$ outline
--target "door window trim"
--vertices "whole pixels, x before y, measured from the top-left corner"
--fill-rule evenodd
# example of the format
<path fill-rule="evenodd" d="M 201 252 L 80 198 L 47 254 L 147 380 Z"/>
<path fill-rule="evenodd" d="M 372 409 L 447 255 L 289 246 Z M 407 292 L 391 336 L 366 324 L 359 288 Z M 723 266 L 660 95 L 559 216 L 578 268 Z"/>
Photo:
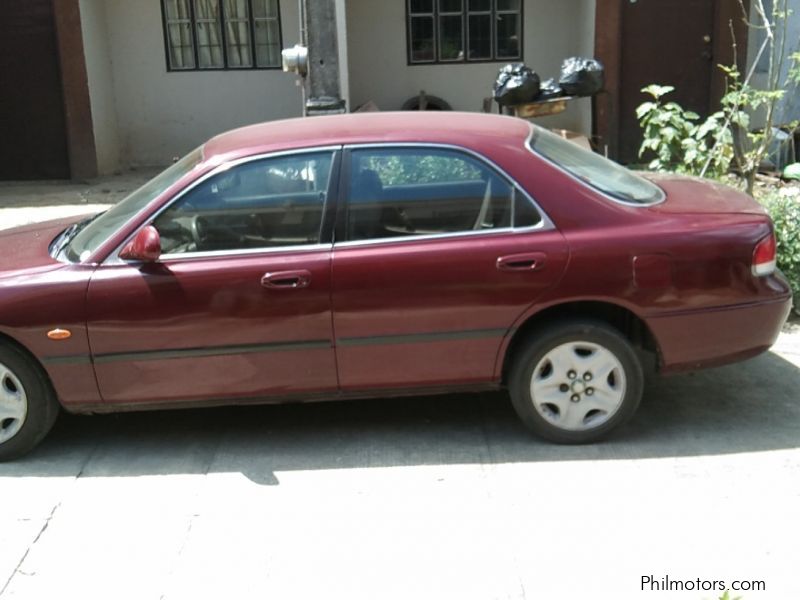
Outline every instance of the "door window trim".
<path fill-rule="evenodd" d="M 133 239 L 141 229 L 154 223 L 158 217 L 194 189 L 209 179 L 232 168 L 255 161 L 279 157 L 326 152 L 331 152 L 333 157 L 326 196 L 323 204 L 319 243 L 278 247 L 237 249 L 199 252 L 164 254 L 159 258 L 159 262 L 169 263 L 181 261 L 281 253 L 323 250 L 330 251 L 333 244 L 333 220 L 336 213 L 342 157 L 342 145 L 327 145 L 318 147 L 311 147 L 251 155 L 224 162 L 201 176 L 177 192 L 159 208 L 152 213 L 129 235 L 113 250 L 103 262 L 102 266 L 125 265 L 136 265 L 141 263 L 134 261 L 128 261 L 120 258 L 119 254 L 129 241 Z"/>
<path fill-rule="evenodd" d="M 550 231 L 555 229 L 555 225 L 543 209 L 521 185 L 503 169 L 488 157 L 472 149 L 454 144 L 426 142 L 380 142 L 378 143 L 346 144 L 342 147 L 339 186 L 337 197 L 336 222 L 333 244 L 335 248 L 341 248 L 433 240 L 466 237 L 474 237 L 491 235 L 529 233 L 535 231 Z M 350 199 L 350 185 L 351 151 L 370 148 L 383 149 L 443 149 L 465 154 L 493 172 L 507 183 L 514 191 L 512 202 L 512 226 L 508 227 L 474 231 L 462 231 L 432 234 L 406 235 L 360 240 L 346 240 L 347 215 Z M 516 194 L 521 194 L 522 198 L 532 204 L 541 218 L 539 222 L 533 226 L 513 227 L 513 212 Z"/>

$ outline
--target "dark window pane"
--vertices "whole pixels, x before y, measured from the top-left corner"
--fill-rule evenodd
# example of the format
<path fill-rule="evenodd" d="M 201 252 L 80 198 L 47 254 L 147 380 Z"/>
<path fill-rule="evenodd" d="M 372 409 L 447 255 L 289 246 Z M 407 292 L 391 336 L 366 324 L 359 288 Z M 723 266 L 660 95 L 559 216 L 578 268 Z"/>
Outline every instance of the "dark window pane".
<path fill-rule="evenodd" d="M 516 191 L 515 196 L 515 227 L 531 227 L 540 223 L 541 217 L 536 209 L 529 199 L 523 196 L 524 195 Z"/>
<path fill-rule="evenodd" d="M 497 31 L 496 35 L 497 45 L 497 58 L 517 58 L 520 56 L 519 33 L 519 14 L 503 14 L 498 16 L 497 21 Z"/>
<path fill-rule="evenodd" d="M 468 0 L 468 9 L 471 11 L 491 11 L 491 0 Z"/>
<path fill-rule="evenodd" d="M 249 15 L 248 4 L 247 0 L 224 0 L 224 8 L 225 18 L 228 20 L 248 19 Z"/>
<path fill-rule="evenodd" d="M 471 15 L 468 21 L 468 57 L 470 60 L 491 59 L 492 55 L 491 46 L 491 15 Z"/>
<path fill-rule="evenodd" d="M 250 42 L 250 30 L 248 21 L 242 21 L 230 22 L 227 23 L 227 49 L 228 63 L 229 67 L 236 68 L 248 67 L 252 66 L 252 60 Z"/>
<path fill-rule="evenodd" d="M 413 13 L 433 13 L 433 0 L 410 0 L 410 11 Z"/>
<path fill-rule="evenodd" d="M 226 23 L 226 32 L 228 66 L 232 68 L 244 68 L 252 66 L 248 0 L 224 0 L 223 4 Z"/>
<path fill-rule="evenodd" d="M 497 0 L 497 11 L 520 11 L 520 0 Z"/>
<path fill-rule="evenodd" d="M 212 177 L 191 190 L 157 218 L 154 224 L 161 235 L 162 251 L 167 254 L 228 250 L 254 249 L 319 243 L 323 210 L 332 161 L 332 153 L 317 153 L 267 159 L 249 162 Z"/>
<path fill-rule="evenodd" d="M 259 67 L 273 67 L 280 66 L 280 45 L 278 20 L 257 20 L 255 24 L 255 32 L 257 65 Z"/>
<path fill-rule="evenodd" d="M 277 0 L 253 0 L 253 10 L 255 18 L 278 18 L 278 11 Z"/>
<path fill-rule="evenodd" d="M 348 202 L 348 239 L 356 240 L 488 230 L 511 226 L 511 213 L 512 189 L 507 182 L 481 162 L 454 151 L 430 149 L 407 149 L 373 150 L 354 150 L 352 154 L 353 165 Z"/>
<path fill-rule="evenodd" d="M 170 68 L 175 69 L 194 69 L 194 61 L 193 44 L 191 36 L 190 23 L 168 24 L 168 41 L 170 50 L 169 54 L 170 58 Z"/>
<path fill-rule="evenodd" d="M 463 10 L 462 5 L 462 0 L 439 0 L 439 9 L 440 13 L 451 12 L 460 12 Z"/>
<path fill-rule="evenodd" d="M 197 46 L 197 50 L 200 68 L 220 68 L 224 66 L 224 62 L 221 42 L 222 38 L 219 7 L 219 0 L 195 0 L 195 11 Z"/>
<path fill-rule="evenodd" d="M 267 67 L 280 66 L 280 27 L 279 0 L 163 0 L 168 63 L 170 69 L 205 69 Z"/>
<path fill-rule="evenodd" d="M 434 29 L 432 17 L 411 17 L 411 62 L 428 62 L 435 60 L 434 49 Z"/>
<path fill-rule="evenodd" d="M 166 16 L 168 20 L 173 20 L 190 19 L 190 12 L 188 2 L 188 0 L 166 0 L 165 4 L 166 8 Z"/>
<path fill-rule="evenodd" d="M 439 21 L 440 25 L 439 39 L 440 45 L 440 60 L 463 60 L 464 54 L 462 24 L 462 16 L 442 16 Z"/>

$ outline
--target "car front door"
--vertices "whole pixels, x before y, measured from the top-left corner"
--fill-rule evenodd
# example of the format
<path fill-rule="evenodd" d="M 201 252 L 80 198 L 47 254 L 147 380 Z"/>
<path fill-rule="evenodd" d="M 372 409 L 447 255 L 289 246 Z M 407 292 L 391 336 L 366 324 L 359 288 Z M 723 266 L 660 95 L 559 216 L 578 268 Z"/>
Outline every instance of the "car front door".
<path fill-rule="evenodd" d="M 559 280 L 569 256 L 565 240 L 521 189 L 480 157 L 457 149 L 419 146 L 346 148 L 343 184 L 345 201 L 339 210 L 333 260 L 333 304 L 340 385 L 344 391 L 377 388 L 439 387 L 494 381 L 499 348 L 516 320 Z"/>
<path fill-rule="evenodd" d="M 250 159 L 219 171 L 195 184 L 151 220 L 161 236 L 162 256 L 156 263 L 132 264 L 113 258 L 96 270 L 88 289 L 88 332 L 99 386 L 104 402 L 133 405 L 164 402 L 240 400 L 330 392 L 338 389 L 332 338 L 330 296 L 331 243 L 323 225 L 332 174 L 338 166 L 338 150 L 322 150 Z"/>

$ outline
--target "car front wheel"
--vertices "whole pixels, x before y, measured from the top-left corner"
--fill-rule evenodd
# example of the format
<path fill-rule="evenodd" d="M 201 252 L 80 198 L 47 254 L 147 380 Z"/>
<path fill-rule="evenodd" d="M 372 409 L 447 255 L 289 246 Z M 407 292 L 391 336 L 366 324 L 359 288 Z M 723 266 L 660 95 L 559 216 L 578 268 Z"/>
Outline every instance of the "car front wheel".
<path fill-rule="evenodd" d="M 509 385 L 514 408 L 524 423 L 538 435 L 553 442 L 578 444 L 597 441 L 632 417 L 639 405 L 643 391 L 643 373 L 640 360 L 630 342 L 615 329 L 603 322 L 590 320 L 571 320 L 556 323 L 533 333 L 517 355 L 510 374 Z"/>
<path fill-rule="evenodd" d="M 23 455 L 33 449 L 48 433 L 56 419 L 59 407 L 49 383 L 39 368 L 26 356 L 15 347 L 0 345 L 0 461 L 10 460 Z"/>

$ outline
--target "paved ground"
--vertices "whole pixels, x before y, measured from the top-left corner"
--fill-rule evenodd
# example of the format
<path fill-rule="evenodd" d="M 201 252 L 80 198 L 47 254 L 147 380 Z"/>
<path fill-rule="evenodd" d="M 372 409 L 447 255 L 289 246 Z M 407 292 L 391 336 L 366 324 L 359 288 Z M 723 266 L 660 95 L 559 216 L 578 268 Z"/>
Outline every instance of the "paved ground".
<path fill-rule="evenodd" d="M 159 169 L 144 169 L 84 182 L 0 182 L 0 229 L 3 229 L 59 217 L 93 213 L 104 209 L 116 202 L 151 178 Z"/>
<path fill-rule="evenodd" d="M 798 567 L 800 525 L 800 327 L 788 328 L 772 352 L 745 363 L 697 374 L 650 381 L 639 415 L 609 443 L 576 448 L 548 445 L 525 433 L 502 394 L 86 417 L 63 417 L 43 446 L 28 459 L 0 466 L 0 598 L 154 599 L 238 598 L 457 599 L 711 599 L 720 595 L 701 591 L 672 593 L 640 590 L 642 575 L 677 580 L 762 580 L 767 591 L 743 593 L 744 599 L 800 599 Z"/>

